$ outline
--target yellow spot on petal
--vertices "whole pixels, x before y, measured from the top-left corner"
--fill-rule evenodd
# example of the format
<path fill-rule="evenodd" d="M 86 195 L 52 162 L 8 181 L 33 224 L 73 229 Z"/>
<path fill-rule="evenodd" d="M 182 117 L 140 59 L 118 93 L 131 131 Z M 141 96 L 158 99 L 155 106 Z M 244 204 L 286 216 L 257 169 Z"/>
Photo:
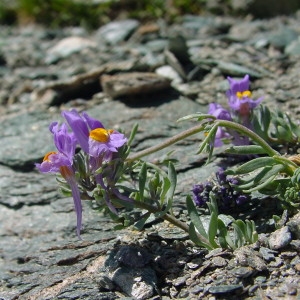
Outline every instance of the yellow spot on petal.
<path fill-rule="evenodd" d="M 57 154 L 58 153 L 54 151 L 50 151 L 52 152 L 48 152 L 45 156 L 44 155 L 43 162 L 46 161 L 50 162 L 50 161 L 49 157 L 53 154 Z"/>
<path fill-rule="evenodd" d="M 106 143 L 109 139 L 109 135 L 114 131 L 112 130 L 107 130 L 103 128 L 97 128 L 89 132 L 89 137 L 99 142 Z"/>
<path fill-rule="evenodd" d="M 236 95 L 239 99 L 246 98 L 250 98 L 252 94 L 249 90 L 245 90 L 247 91 L 239 92 L 239 90 L 236 94 Z"/>

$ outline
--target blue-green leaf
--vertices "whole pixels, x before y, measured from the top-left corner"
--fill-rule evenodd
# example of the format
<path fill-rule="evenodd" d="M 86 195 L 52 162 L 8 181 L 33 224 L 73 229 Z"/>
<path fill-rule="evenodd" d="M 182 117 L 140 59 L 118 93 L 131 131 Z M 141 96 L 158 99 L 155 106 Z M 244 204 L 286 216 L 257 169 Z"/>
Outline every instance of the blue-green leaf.
<path fill-rule="evenodd" d="M 200 145 L 199 149 L 197 153 L 198 154 L 202 153 L 204 149 L 206 149 L 207 146 L 209 146 L 209 149 L 211 149 L 212 147 L 212 150 L 210 150 L 208 151 L 212 153 L 213 147 L 215 136 L 216 133 L 218 128 L 218 124 L 215 124 L 207 133 L 206 137 L 205 138 Z"/>
<path fill-rule="evenodd" d="M 228 245 L 226 241 L 226 237 L 228 233 L 227 228 L 222 220 L 218 218 L 217 220 L 218 230 L 218 239 L 219 243 L 222 248 L 228 248 Z"/>
<path fill-rule="evenodd" d="M 204 247 L 209 250 L 212 250 L 213 248 L 212 246 L 202 242 L 203 241 L 199 240 L 194 224 L 191 222 L 189 226 L 189 236 L 192 242 L 194 242 L 196 245 Z"/>
<path fill-rule="evenodd" d="M 216 213 L 212 211 L 210 221 L 208 229 L 208 239 L 211 245 L 215 248 L 219 247 L 215 241 L 216 236 L 218 227 L 218 217 Z"/>
<path fill-rule="evenodd" d="M 197 210 L 191 197 L 188 195 L 186 198 L 186 202 L 189 216 L 191 220 L 191 221 L 194 225 L 199 233 L 201 235 L 207 239 L 208 239 L 208 237 L 207 233 L 199 216 Z"/>
<path fill-rule="evenodd" d="M 243 174 L 248 173 L 267 166 L 272 166 L 275 164 L 277 164 L 275 159 L 271 157 L 262 157 L 254 159 L 253 159 L 237 168 L 237 169 L 226 172 L 228 174 Z"/>
<path fill-rule="evenodd" d="M 173 198 L 175 191 L 177 183 L 177 174 L 173 163 L 171 162 L 169 162 L 168 169 L 168 178 L 171 184 L 169 190 L 168 188 L 167 197 L 169 199 L 173 199 Z"/>
<path fill-rule="evenodd" d="M 161 218 L 166 214 L 169 212 L 172 207 L 172 203 L 173 203 L 172 199 L 168 199 L 167 202 L 167 204 L 163 210 L 155 213 L 154 214 L 156 218 Z"/>
<path fill-rule="evenodd" d="M 140 201 L 143 201 L 144 199 L 144 191 L 147 178 L 147 167 L 146 163 L 143 163 L 139 173 L 139 189 L 140 197 Z"/>
<path fill-rule="evenodd" d="M 145 216 L 134 224 L 134 227 L 138 230 L 142 230 L 144 227 L 145 223 L 151 214 L 149 211 L 146 215 L 145 213 Z"/>
<path fill-rule="evenodd" d="M 169 190 L 171 186 L 171 182 L 170 181 L 167 177 L 163 177 L 162 182 L 162 184 L 160 196 L 161 205 L 163 205 L 163 204 L 165 200 L 166 195 Z"/>
<path fill-rule="evenodd" d="M 266 153 L 265 149 L 260 146 L 256 145 L 248 145 L 244 146 L 231 146 L 231 147 L 226 149 L 225 152 L 225 153 L 242 155 L 246 155 L 261 154 L 266 154 Z"/>
<path fill-rule="evenodd" d="M 135 123 L 131 131 L 129 138 L 128 137 L 127 145 L 130 146 L 132 142 L 133 141 L 136 134 L 138 130 L 138 125 L 139 127 L 138 123 Z"/>
<path fill-rule="evenodd" d="M 212 119 L 212 120 L 216 119 L 216 117 L 209 114 L 197 113 L 193 114 L 191 114 L 183 117 L 177 120 L 177 122 L 180 122 L 193 119 L 197 118 L 199 122 L 200 121 L 204 119 Z"/>

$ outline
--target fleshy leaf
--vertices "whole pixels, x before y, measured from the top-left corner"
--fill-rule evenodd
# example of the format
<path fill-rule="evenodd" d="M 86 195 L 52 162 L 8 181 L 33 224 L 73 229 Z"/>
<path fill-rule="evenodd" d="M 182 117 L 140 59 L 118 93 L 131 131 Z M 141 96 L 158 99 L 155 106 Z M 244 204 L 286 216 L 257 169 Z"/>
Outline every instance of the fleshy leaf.
<path fill-rule="evenodd" d="M 146 163 L 143 163 L 139 173 L 139 187 L 140 201 L 143 201 L 144 199 L 144 191 L 147 178 L 147 167 Z"/>
<path fill-rule="evenodd" d="M 234 170 L 230 170 L 226 171 L 226 173 L 231 175 L 240 174 L 245 174 L 267 166 L 274 166 L 272 165 L 276 164 L 276 160 L 274 158 L 270 157 L 260 157 L 262 158 L 258 158 L 251 160 L 248 162 L 242 165 L 236 169 Z"/>
<path fill-rule="evenodd" d="M 187 196 L 186 201 L 188 212 L 190 218 L 192 223 L 193 223 L 200 235 L 201 235 L 207 239 L 208 239 L 208 237 L 207 233 L 199 216 L 197 210 L 191 197 L 189 196 Z"/>
<path fill-rule="evenodd" d="M 216 213 L 212 211 L 210 221 L 208 229 L 208 238 L 211 245 L 215 248 L 219 247 L 215 241 L 216 233 L 217 235 L 218 223 L 218 217 Z"/>
<path fill-rule="evenodd" d="M 232 146 L 229 148 L 225 150 L 225 152 L 230 154 L 247 155 L 262 154 L 266 154 L 266 151 L 261 146 L 255 145 L 248 145 L 244 146 Z"/>

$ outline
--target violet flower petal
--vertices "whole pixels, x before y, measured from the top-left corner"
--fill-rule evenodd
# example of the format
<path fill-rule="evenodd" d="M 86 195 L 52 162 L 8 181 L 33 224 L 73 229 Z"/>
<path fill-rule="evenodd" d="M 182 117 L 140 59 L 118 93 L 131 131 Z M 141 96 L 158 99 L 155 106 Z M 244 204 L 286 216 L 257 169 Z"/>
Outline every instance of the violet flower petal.
<path fill-rule="evenodd" d="M 80 191 L 78 187 L 77 183 L 74 176 L 66 179 L 71 189 L 74 205 L 75 210 L 77 219 L 77 223 L 76 232 L 79 239 L 81 239 L 80 233 L 82 226 L 82 205 L 80 195 Z"/>
<path fill-rule="evenodd" d="M 240 80 L 236 80 L 228 76 L 227 78 L 229 82 L 230 86 L 230 90 L 232 94 L 236 95 L 237 92 L 242 92 L 248 90 L 249 90 L 250 83 L 250 79 L 248 74 L 246 75 L 245 75 L 243 79 Z"/>
<path fill-rule="evenodd" d="M 218 119 L 231 121 L 232 119 L 232 118 L 229 111 L 222 107 L 220 104 L 216 103 L 210 103 L 209 105 L 208 114 L 210 114 L 217 118 Z"/>
<path fill-rule="evenodd" d="M 64 111 L 63 110 L 62 115 L 66 120 L 68 124 L 72 130 L 79 144 L 84 152 L 89 153 L 88 141 L 89 135 L 89 129 L 86 122 L 84 121 L 76 110 L 71 110 L 73 111 Z"/>
<path fill-rule="evenodd" d="M 101 142 L 97 141 L 92 138 L 89 138 L 89 153 L 92 157 L 96 157 L 101 155 L 104 151 L 105 152 L 107 157 L 111 156 L 110 152 L 115 152 L 119 151 L 117 149 L 124 145 L 127 141 L 127 138 L 124 137 L 124 135 L 114 130 L 111 134 L 110 132 L 107 142 Z"/>
<path fill-rule="evenodd" d="M 87 124 L 90 129 L 92 130 L 98 128 L 104 128 L 103 124 L 99 121 L 98 120 L 91 117 L 85 112 L 81 113 L 82 117 Z"/>
<path fill-rule="evenodd" d="M 60 128 L 57 123 L 52 123 L 49 128 L 50 130 L 54 135 L 54 143 L 59 152 L 65 154 L 69 159 L 71 163 L 73 160 L 74 155 L 77 141 L 73 133 L 68 133 L 68 129 L 66 124 L 64 123 L 63 123 Z"/>

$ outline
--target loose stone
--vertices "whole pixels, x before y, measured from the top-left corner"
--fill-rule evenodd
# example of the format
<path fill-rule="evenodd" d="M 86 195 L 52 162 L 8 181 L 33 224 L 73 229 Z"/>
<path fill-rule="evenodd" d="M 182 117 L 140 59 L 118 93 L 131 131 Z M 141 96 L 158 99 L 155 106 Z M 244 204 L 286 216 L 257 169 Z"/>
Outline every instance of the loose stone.
<path fill-rule="evenodd" d="M 286 246 L 290 243 L 292 239 L 291 234 L 288 227 L 286 226 L 282 227 L 284 228 L 279 229 L 274 232 L 271 233 L 269 240 L 269 245 L 271 249 L 275 250 L 280 249 Z"/>
<path fill-rule="evenodd" d="M 216 286 L 210 287 L 208 291 L 212 294 L 218 294 L 235 293 L 243 290 L 243 286 L 241 285 L 218 285 L 220 286 Z"/>

